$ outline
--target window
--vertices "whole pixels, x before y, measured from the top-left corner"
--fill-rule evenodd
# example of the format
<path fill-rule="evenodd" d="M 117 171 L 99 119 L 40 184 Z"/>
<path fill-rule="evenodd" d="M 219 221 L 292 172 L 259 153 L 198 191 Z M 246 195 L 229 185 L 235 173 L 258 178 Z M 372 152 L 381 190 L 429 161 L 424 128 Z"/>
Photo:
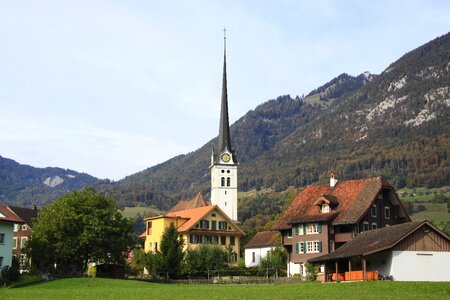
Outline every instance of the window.
<path fill-rule="evenodd" d="M 298 242 L 300 243 L 296 243 L 296 253 L 306 253 L 306 242 Z"/>
<path fill-rule="evenodd" d="M 212 229 L 215 230 L 217 229 L 217 223 L 214 219 L 212 222 L 211 220 Z"/>
<path fill-rule="evenodd" d="M 147 222 L 147 235 L 152 235 L 152 222 Z"/>
<path fill-rule="evenodd" d="M 334 240 L 331 240 L 330 243 L 330 252 L 334 252 L 335 250 L 335 244 Z"/>
<path fill-rule="evenodd" d="M 355 235 L 359 234 L 359 226 L 357 223 L 354 227 L 354 231 Z"/>
<path fill-rule="evenodd" d="M 227 222 L 225 221 L 219 221 L 219 230 L 226 230 L 227 228 Z"/>
<path fill-rule="evenodd" d="M 201 220 L 199 224 L 199 228 L 204 229 L 209 229 L 209 221 L 207 220 Z"/>
<path fill-rule="evenodd" d="M 214 213 L 211 214 L 212 217 L 216 217 L 216 214 Z"/>
<path fill-rule="evenodd" d="M 193 234 L 190 234 L 190 243 L 192 244 L 196 244 L 197 242 L 197 236 Z"/>
<path fill-rule="evenodd" d="M 390 219 L 390 207 L 385 207 L 384 209 L 385 215 L 385 219 Z"/>
<path fill-rule="evenodd" d="M 154 244 L 154 252 L 157 252 L 158 248 L 158 244 L 156 241 Z"/>
<path fill-rule="evenodd" d="M 225 245 L 226 243 L 226 237 L 225 236 L 221 236 L 220 239 L 220 243 L 221 245 Z"/>
<path fill-rule="evenodd" d="M 363 221 L 363 231 L 368 231 L 369 229 L 369 223 L 365 221 L 364 223 Z"/>
<path fill-rule="evenodd" d="M 231 236 L 233 237 L 230 237 L 230 245 L 234 246 L 235 244 L 235 237 Z"/>
<path fill-rule="evenodd" d="M 225 178 L 223 177 L 221 177 L 221 185 L 222 187 L 225 186 Z"/>
<path fill-rule="evenodd" d="M 287 232 L 287 236 L 288 238 L 292 238 L 292 229 L 289 229 Z"/>
<path fill-rule="evenodd" d="M 252 252 L 252 263 L 256 262 L 255 261 L 255 252 Z"/>
<path fill-rule="evenodd" d="M 309 241 L 305 242 L 296 244 L 298 245 L 298 250 L 302 253 L 317 253 L 322 252 L 322 242 L 320 241 Z M 305 247 L 305 243 L 306 245 L 306 250 Z"/>
<path fill-rule="evenodd" d="M 27 226 L 25 224 L 21 226 L 22 231 L 23 231 L 27 230 Z"/>
<path fill-rule="evenodd" d="M 5 242 L 5 234 L 1 233 L 0 234 L 0 244 L 4 244 Z"/>
<path fill-rule="evenodd" d="M 13 237 L 13 249 L 17 249 L 18 243 L 18 241 L 16 237 Z"/>
<path fill-rule="evenodd" d="M 15 223 L 14 226 L 14 232 L 18 232 L 20 229 L 20 224 Z"/>
<path fill-rule="evenodd" d="M 0 267 L 4 266 L 3 265 L 3 257 L 0 256 Z"/>
<path fill-rule="evenodd" d="M 314 234 L 321 233 L 321 224 L 314 223 L 312 224 L 308 224 L 306 228 L 306 234 Z"/>
<path fill-rule="evenodd" d="M 376 217 L 377 215 L 377 206 L 374 204 L 371 208 L 371 215 L 372 217 Z"/>
<path fill-rule="evenodd" d="M 328 213 L 330 210 L 330 208 L 328 204 L 323 204 L 321 208 L 321 212 L 324 213 Z"/>
<path fill-rule="evenodd" d="M 231 184 L 231 178 L 229 177 L 227 177 L 227 186 L 230 186 Z"/>
<path fill-rule="evenodd" d="M 371 228 L 373 230 L 377 229 L 377 223 L 372 223 Z"/>

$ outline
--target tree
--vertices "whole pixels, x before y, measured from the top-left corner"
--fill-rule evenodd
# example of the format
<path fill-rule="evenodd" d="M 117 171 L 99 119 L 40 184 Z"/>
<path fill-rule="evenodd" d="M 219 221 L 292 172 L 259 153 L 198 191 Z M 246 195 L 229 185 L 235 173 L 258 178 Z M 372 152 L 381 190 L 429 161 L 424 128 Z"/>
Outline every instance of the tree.
<path fill-rule="evenodd" d="M 277 246 L 268 252 L 266 257 L 262 259 L 261 258 L 260 267 L 262 269 L 268 269 L 274 272 L 278 272 L 278 275 L 281 271 L 285 271 L 287 267 L 287 255 L 288 257 L 286 250 L 281 246 Z"/>
<path fill-rule="evenodd" d="M 173 223 L 168 227 L 166 228 L 161 239 L 160 249 L 161 257 L 161 264 L 159 270 L 161 272 L 165 272 L 172 278 L 178 276 L 181 272 L 181 264 L 183 260 L 184 256 L 183 248 L 184 240 L 182 236 L 179 236 L 178 232 Z"/>
<path fill-rule="evenodd" d="M 46 271 L 56 265 L 58 271 L 65 272 L 69 271 L 78 273 L 86 271 L 88 262 L 117 263 L 123 263 L 126 250 L 133 240 L 132 235 L 133 229 L 131 220 L 123 218 L 118 207 L 113 199 L 99 194 L 91 186 L 79 191 L 72 192 L 42 208 L 33 228 L 33 232 L 29 247 L 32 261 L 42 271 Z"/>
<path fill-rule="evenodd" d="M 185 272 L 191 275 L 202 275 L 206 274 L 208 270 L 221 270 L 227 266 L 229 261 L 229 255 L 228 251 L 217 245 L 200 245 L 194 249 L 188 249 L 186 254 L 185 261 Z"/>
<path fill-rule="evenodd" d="M 143 273 L 145 267 L 149 275 L 156 275 L 161 267 L 161 253 L 157 252 L 156 253 L 150 252 L 146 252 L 140 247 L 133 250 L 133 266 L 138 272 Z"/>

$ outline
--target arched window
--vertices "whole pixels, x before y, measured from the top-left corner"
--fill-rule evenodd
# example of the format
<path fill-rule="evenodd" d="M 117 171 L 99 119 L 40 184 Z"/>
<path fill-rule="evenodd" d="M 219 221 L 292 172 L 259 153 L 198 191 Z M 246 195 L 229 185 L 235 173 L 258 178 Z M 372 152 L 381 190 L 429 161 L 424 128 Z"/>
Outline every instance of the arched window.
<path fill-rule="evenodd" d="M 221 186 L 225 186 L 225 178 L 223 177 L 221 177 Z"/>
<path fill-rule="evenodd" d="M 227 186 L 230 186 L 231 182 L 231 178 L 229 176 L 227 179 Z"/>

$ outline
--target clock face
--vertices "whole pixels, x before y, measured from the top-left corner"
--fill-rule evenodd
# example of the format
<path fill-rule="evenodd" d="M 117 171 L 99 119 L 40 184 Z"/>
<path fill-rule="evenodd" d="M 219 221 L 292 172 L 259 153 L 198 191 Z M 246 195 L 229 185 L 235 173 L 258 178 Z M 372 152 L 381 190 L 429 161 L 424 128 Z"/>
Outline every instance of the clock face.
<path fill-rule="evenodd" d="M 223 153 L 221 157 L 222 161 L 227 162 L 229 162 L 231 158 L 229 154 L 227 153 Z"/>

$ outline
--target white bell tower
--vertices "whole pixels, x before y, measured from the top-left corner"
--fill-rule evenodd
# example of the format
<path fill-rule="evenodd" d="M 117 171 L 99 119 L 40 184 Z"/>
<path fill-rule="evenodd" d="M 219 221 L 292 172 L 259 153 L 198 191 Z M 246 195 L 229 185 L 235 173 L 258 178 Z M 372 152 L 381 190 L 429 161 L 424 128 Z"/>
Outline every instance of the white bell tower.
<path fill-rule="evenodd" d="M 227 87 L 226 64 L 226 37 L 224 34 L 224 56 L 223 75 L 222 90 L 221 107 L 220 122 L 217 152 L 212 151 L 211 160 L 211 203 L 214 205 L 218 205 L 232 220 L 237 221 L 237 172 L 238 162 L 235 154 L 231 147 L 231 143 L 229 125 Z"/>

